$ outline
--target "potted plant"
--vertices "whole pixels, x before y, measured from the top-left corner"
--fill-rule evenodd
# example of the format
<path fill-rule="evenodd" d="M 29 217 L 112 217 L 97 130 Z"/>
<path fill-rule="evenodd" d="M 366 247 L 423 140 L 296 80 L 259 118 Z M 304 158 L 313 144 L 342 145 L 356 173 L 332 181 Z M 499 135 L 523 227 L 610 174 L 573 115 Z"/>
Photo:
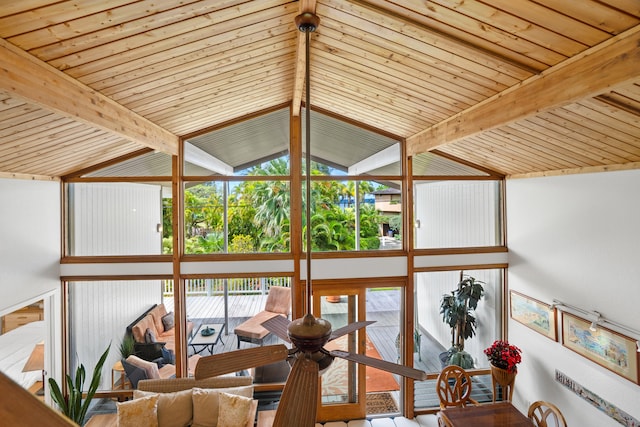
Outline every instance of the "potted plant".
<path fill-rule="evenodd" d="M 102 367 L 106 359 L 110 349 L 110 344 L 100 358 L 94 369 L 90 385 L 83 402 L 83 389 L 86 375 L 84 365 L 80 364 L 76 369 L 75 378 L 72 378 L 68 373 L 66 376 L 67 390 L 67 394 L 63 395 L 60 387 L 54 378 L 49 378 L 50 391 L 52 399 L 60 409 L 62 413 L 78 425 L 83 425 L 85 417 L 91 401 L 95 394 L 100 383 Z"/>
<path fill-rule="evenodd" d="M 441 362 L 443 367 L 452 364 L 460 366 L 465 369 L 469 369 L 474 367 L 473 359 L 470 354 L 464 351 L 464 346 L 465 340 L 475 335 L 476 322 L 475 311 L 480 300 L 484 295 L 484 282 L 479 281 L 470 276 L 464 276 L 462 270 L 460 273 L 460 280 L 456 288 L 449 294 L 443 295 L 440 307 L 440 313 L 444 321 L 451 329 L 451 347 L 445 352 L 440 355 Z"/>
<path fill-rule="evenodd" d="M 508 343 L 507 341 L 500 340 L 496 340 L 491 346 L 483 351 L 491 364 L 492 381 L 494 393 L 494 401 L 497 397 L 497 385 L 500 385 L 503 394 L 503 398 L 510 400 L 512 399 L 517 368 L 517 364 L 521 363 L 521 350 L 517 347 Z"/>
<path fill-rule="evenodd" d="M 484 350 L 484 352 L 490 362 L 491 366 L 506 370 L 508 372 L 513 373 L 517 373 L 517 366 L 521 361 L 521 350 L 517 347 L 508 343 L 508 341 L 496 340 L 491 346 Z"/>
<path fill-rule="evenodd" d="M 136 353 L 135 348 L 135 341 L 132 334 L 126 333 L 123 338 L 120 344 L 119 349 L 121 358 L 125 359 L 129 356 Z"/>

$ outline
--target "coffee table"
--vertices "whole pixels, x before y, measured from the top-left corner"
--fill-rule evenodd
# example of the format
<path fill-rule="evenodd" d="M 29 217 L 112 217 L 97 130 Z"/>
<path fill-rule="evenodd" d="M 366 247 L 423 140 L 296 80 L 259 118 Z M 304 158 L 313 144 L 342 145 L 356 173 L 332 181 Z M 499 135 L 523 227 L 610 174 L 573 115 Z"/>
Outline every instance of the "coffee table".
<path fill-rule="evenodd" d="M 200 326 L 189 342 L 194 351 L 196 355 L 208 349 L 210 354 L 213 354 L 213 347 L 219 342 L 224 343 L 221 338 L 221 333 L 224 327 L 224 324 L 205 324 L 200 324 Z M 213 334 L 204 336 L 201 332 L 207 328 L 216 330 Z"/>

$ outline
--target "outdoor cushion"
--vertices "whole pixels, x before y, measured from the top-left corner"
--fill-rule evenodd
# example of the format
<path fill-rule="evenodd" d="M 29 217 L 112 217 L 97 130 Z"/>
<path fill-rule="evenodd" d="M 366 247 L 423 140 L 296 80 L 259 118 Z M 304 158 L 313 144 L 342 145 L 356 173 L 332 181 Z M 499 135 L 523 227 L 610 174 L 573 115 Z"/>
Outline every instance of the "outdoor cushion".
<path fill-rule="evenodd" d="M 175 319 L 174 312 L 169 312 L 171 313 L 168 313 L 162 317 L 162 321 L 164 329 L 165 332 L 169 331 L 173 329 L 175 325 Z"/>
<path fill-rule="evenodd" d="M 280 314 L 274 312 L 264 311 L 259 312 L 259 313 L 235 327 L 234 332 L 237 335 L 254 339 L 262 339 L 270 332 L 262 326 L 262 323 Z"/>
<path fill-rule="evenodd" d="M 147 361 L 140 358 L 134 355 L 131 355 L 126 358 L 127 362 L 132 365 L 140 368 L 144 370 L 146 374 L 147 379 L 155 379 L 160 378 L 160 374 L 156 363 Z"/>
<path fill-rule="evenodd" d="M 148 314 L 145 316 L 132 327 L 132 333 L 135 341 L 141 343 L 145 343 L 145 333 L 147 329 L 152 330 L 157 339 L 159 335 L 152 315 Z M 164 329 L 160 330 L 164 332 Z"/>
<path fill-rule="evenodd" d="M 165 331 L 164 325 L 161 318 L 167 314 L 166 308 L 165 308 L 164 304 L 158 304 L 153 308 L 149 311 L 149 315 L 151 315 L 154 321 L 155 329 L 158 335 Z"/>
<path fill-rule="evenodd" d="M 150 328 L 146 328 L 148 329 L 145 332 L 145 343 L 152 343 L 157 342 L 155 334 Z"/>

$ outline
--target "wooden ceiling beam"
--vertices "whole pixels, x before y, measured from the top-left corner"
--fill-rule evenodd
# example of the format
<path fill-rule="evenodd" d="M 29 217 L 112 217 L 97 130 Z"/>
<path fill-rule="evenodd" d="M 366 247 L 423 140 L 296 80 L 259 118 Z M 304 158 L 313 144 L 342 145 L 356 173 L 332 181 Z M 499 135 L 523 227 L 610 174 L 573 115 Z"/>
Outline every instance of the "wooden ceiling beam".
<path fill-rule="evenodd" d="M 295 71 L 293 92 L 292 101 L 292 114 L 295 116 L 299 116 L 300 112 L 305 79 L 306 66 L 305 65 L 305 34 L 299 31 L 297 40 L 296 57 Z M 309 12 L 316 13 L 316 0 L 300 0 L 299 5 L 299 13 Z"/>
<path fill-rule="evenodd" d="M 172 155 L 178 155 L 178 137 L 170 132 L 96 91 L 4 40 L 0 38 L 0 69 L 2 73 L 0 88 L 42 108 L 85 123 L 147 147 Z"/>
<path fill-rule="evenodd" d="M 407 155 L 416 155 L 507 124 L 587 98 L 597 96 L 617 86 L 636 80 L 640 77 L 640 25 L 616 36 L 508 89 L 433 126 L 423 130 L 407 138 Z"/>

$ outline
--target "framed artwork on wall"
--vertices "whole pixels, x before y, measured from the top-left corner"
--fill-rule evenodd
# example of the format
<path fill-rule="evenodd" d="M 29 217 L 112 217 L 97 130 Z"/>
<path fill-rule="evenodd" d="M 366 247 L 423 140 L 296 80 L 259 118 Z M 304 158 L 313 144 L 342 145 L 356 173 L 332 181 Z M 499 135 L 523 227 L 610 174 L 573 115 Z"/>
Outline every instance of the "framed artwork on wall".
<path fill-rule="evenodd" d="M 510 315 L 512 319 L 557 342 L 557 322 L 556 309 L 547 304 L 512 290 L 510 293 Z"/>
<path fill-rule="evenodd" d="M 640 379 L 638 367 L 640 354 L 636 350 L 636 340 L 628 337 L 599 325 L 591 330 L 591 322 L 563 311 L 562 318 L 562 344 L 566 347 L 636 384 L 640 384 Z"/>

